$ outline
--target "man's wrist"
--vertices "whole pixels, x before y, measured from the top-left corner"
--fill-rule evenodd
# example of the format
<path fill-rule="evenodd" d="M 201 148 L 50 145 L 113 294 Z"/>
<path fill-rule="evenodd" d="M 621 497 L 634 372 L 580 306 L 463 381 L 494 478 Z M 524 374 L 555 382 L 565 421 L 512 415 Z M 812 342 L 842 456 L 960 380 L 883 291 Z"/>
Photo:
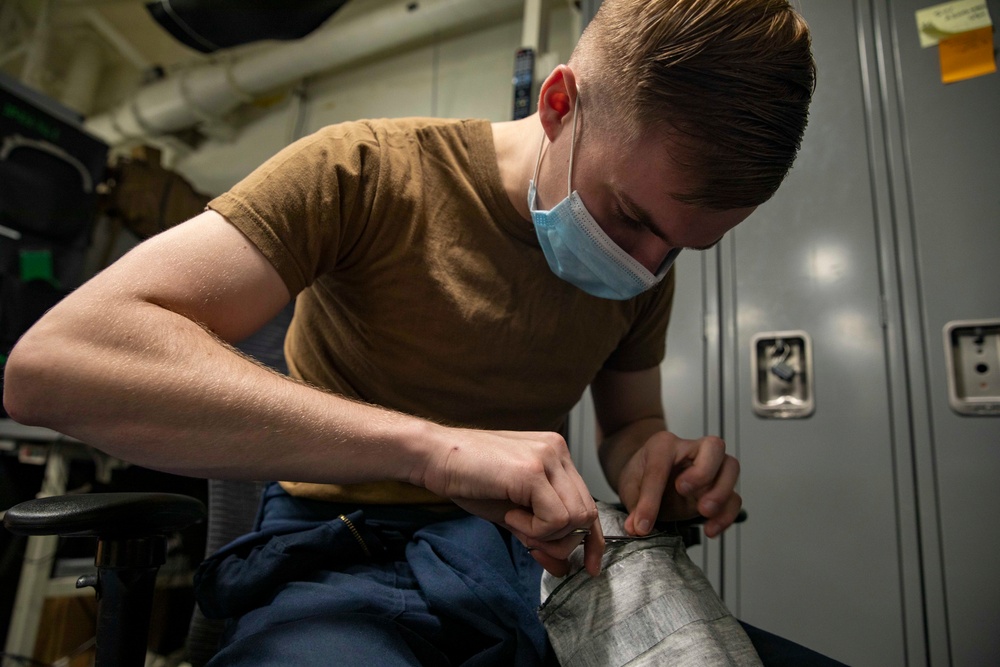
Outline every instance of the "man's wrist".
<path fill-rule="evenodd" d="M 427 488 L 428 475 L 436 455 L 440 453 L 443 445 L 445 427 L 428 420 L 406 416 L 398 426 L 396 436 L 401 465 L 399 472 L 399 479 L 423 488 Z"/>

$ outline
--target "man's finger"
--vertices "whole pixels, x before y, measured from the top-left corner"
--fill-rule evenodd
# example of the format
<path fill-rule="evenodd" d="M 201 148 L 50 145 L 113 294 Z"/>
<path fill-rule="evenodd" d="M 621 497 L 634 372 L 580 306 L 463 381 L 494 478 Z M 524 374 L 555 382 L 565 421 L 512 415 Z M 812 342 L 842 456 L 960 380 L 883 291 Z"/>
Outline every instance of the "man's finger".
<path fill-rule="evenodd" d="M 661 503 L 672 466 L 672 457 L 662 456 L 654 456 L 647 453 L 645 463 L 643 467 L 638 498 L 634 509 L 626 521 L 626 529 L 630 529 L 635 535 L 647 535 L 652 529 L 660 510 Z"/>
<path fill-rule="evenodd" d="M 697 498 L 699 514 L 709 519 L 717 517 L 725 507 L 734 492 L 739 476 L 740 469 L 738 461 L 731 456 L 727 456 L 722 463 L 714 483 Z"/>
<path fill-rule="evenodd" d="M 568 571 L 568 558 L 581 544 L 585 544 L 585 565 L 590 572 L 593 568 L 588 565 L 588 560 L 595 557 L 589 552 L 594 549 L 590 544 L 594 544 L 600 547 L 601 553 L 597 555 L 597 562 L 596 571 L 599 572 L 600 558 L 603 553 L 603 537 L 600 532 L 600 525 L 595 521 L 595 526 L 588 530 L 576 530 L 561 539 L 548 541 L 538 540 L 525 536 L 518 536 L 526 546 L 533 557 L 538 562 L 549 572 L 555 576 L 564 576 Z"/>
<path fill-rule="evenodd" d="M 705 535 L 710 538 L 716 537 L 733 524 L 739 513 L 742 504 L 742 500 L 739 494 L 733 493 L 729 498 L 720 512 L 717 516 L 705 523 L 704 528 Z"/>
<path fill-rule="evenodd" d="M 561 469 L 553 473 L 551 483 L 563 502 L 570 515 L 568 520 L 569 530 L 588 525 L 597 518 L 597 509 L 596 504 L 584 481 L 571 461 L 567 461 Z"/>
<path fill-rule="evenodd" d="M 598 576 L 601 571 L 601 564 L 605 547 L 605 542 L 602 529 L 599 520 L 595 520 L 590 532 L 584 539 L 584 567 L 591 576 Z"/>
<path fill-rule="evenodd" d="M 532 557 L 548 572 L 554 576 L 559 577 L 565 576 L 569 571 L 569 564 L 567 559 L 562 559 L 554 557 L 538 549 L 531 549 L 530 552 Z"/>
<path fill-rule="evenodd" d="M 597 520 L 598 512 L 596 502 L 586 482 L 580 474 L 573 462 L 570 458 L 564 467 L 566 473 L 574 482 L 576 489 L 587 515 L 590 520 Z"/>
<path fill-rule="evenodd" d="M 687 441 L 694 443 L 694 457 L 689 465 L 677 476 L 676 485 L 678 493 L 686 497 L 693 497 L 701 490 L 713 485 L 726 458 L 724 441 L 714 436 L 708 436 L 695 441 Z M 678 456 L 684 455 L 689 457 L 690 451 L 685 454 L 678 452 Z"/>
<path fill-rule="evenodd" d="M 572 516 L 563 499 L 546 479 L 537 482 L 530 493 L 530 506 L 517 507 L 508 511 L 504 518 L 505 523 L 528 536 L 542 540 L 560 538 L 574 527 L 571 523 Z"/>

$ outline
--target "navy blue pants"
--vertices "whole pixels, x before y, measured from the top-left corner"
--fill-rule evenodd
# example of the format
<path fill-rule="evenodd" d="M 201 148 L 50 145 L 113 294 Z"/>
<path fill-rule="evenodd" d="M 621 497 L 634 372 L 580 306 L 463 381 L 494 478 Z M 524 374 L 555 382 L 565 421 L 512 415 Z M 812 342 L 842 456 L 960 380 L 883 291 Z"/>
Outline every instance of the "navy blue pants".
<path fill-rule="evenodd" d="M 364 510 L 289 497 L 276 483 L 266 488 L 257 530 L 224 548 L 200 568 L 196 578 L 199 603 L 208 617 L 233 618 L 222 641 L 225 645 L 211 665 L 425 665 L 546 665 L 551 651 L 537 613 L 541 568 L 508 532 L 451 506 L 439 509 L 367 506 Z"/>
<path fill-rule="evenodd" d="M 455 508 L 420 508 L 367 506 L 363 509 L 290 497 L 275 483 L 266 488 L 256 530 L 225 547 L 201 565 L 195 577 L 199 605 L 208 618 L 231 618 L 220 650 L 209 666 L 230 665 L 365 665 L 369 667 L 396 665 L 532 666 L 557 664 L 537 613 L 541 568 L 518 541 L 501 528 Z M 744 626 L 766 666 L 837 664 L 802 647 L 749 626 Z"/>

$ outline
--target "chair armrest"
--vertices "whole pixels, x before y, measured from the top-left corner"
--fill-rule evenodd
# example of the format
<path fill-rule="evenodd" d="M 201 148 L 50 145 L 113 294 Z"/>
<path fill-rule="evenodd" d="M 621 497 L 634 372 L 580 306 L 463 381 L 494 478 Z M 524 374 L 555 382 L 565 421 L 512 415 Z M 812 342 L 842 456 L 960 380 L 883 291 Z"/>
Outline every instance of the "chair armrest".
<path fill-rule="evenodd" d="M 115 492 L 57 496 L 35 499 L 23 502 L 7 510 L 4 517 L 4 526 L 13 533 L 25 535 L 57 535 L 65 537 L 91 536 L 96 537 L 141 537 L 167 534 L 204 520 L 207 510 L 202 502 L 192 497 L 177 494 L 144 492 Z"/>

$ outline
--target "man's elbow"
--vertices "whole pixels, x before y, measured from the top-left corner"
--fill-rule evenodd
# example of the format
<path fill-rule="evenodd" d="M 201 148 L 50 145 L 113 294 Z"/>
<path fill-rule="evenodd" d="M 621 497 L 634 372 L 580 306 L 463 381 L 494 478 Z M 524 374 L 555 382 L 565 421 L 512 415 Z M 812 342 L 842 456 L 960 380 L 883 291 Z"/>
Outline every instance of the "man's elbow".
<path fill-rule="evenodd" d="M 58 361 L 51 349 L 44 341 L 44 337 L 29 331 L 15 346 L 9 355 L 4 369 L 3 392 L 3 406 L 10 418 L 22 424 L 36 426 L 50 426 L 59 402 L 54 395 L 54 381 L 58 379 Z"/>

